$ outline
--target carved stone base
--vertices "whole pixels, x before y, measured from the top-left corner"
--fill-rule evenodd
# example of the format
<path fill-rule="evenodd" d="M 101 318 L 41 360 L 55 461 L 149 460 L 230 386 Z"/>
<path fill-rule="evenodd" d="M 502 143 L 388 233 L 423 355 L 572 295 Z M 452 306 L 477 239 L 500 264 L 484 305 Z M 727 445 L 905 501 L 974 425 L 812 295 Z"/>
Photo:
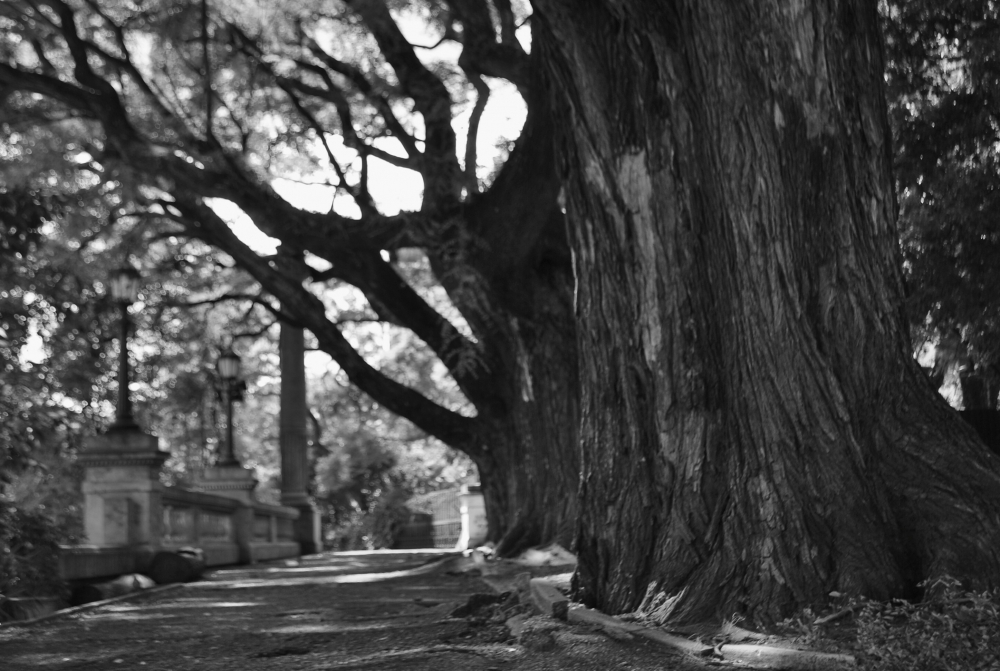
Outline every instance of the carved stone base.
<path fill-rule="evenodd" d="M 299 544 L 303 555 L 323 552 L 323 547 L 321 531 L 321 513 L 306 493 L 283 493 L 281 497 L 281 504 L 299 510 L 299 517 L 293 524 L 295 539 Z"/>
<path fill-rule="evenodd" d="M 162 486 L 159 480 L 160 469 L 170 454 L 159 449 L 157 437 L 136 430 L 117 430 L 85 440 L 78 461 L 85 471 L 82 489 L 85 501 L 85 530 L 89 544 L 102 547 L 149 545 L 159 539 L 159 515 Z"/>
<path fill-rule="evenodd" d="M 193 486 L 199 490 L 238 500 L 248 504 L 255 501 L 254 492 L 257 482 L 253 470 L 239 465 L 218 465 L 207 467 L 192 482 Z"/>

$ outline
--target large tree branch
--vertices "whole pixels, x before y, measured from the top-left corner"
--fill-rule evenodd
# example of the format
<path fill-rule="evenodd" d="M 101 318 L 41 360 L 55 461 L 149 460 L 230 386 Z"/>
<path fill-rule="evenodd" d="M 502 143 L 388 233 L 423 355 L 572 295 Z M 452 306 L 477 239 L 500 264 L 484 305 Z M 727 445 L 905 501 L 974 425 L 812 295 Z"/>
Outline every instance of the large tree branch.
<path fill-rule="evenodd" d="M 256 42 L 235 24 L 227 24 L 242 52 L 255 63 L 263 68 L 290 97 L 294 106 L 324 135 L 314 117 L 300 100 L 292 93 L 292 89 L 330 104 L 336 109 L 341 123 L 341 134 L 346 146 L 356 149 L 360 153 L 375 156 L 393 165 L 411 169 L 416 169 L 420 153 L 412 136 L 407 133 L 393 112 L 388 101 L 376 92 L 363 73 L 355 67 L 341 62 L 321 49 L 314 39 L 305 34 L 301 36 L 310 51 L 323 65 L 318 64 L 299 58 L 292 59 L 299 68 L 320 78 L 326 88 L 312 85 L 298 78 L 276 73 Z M 379 149 L 363 141 L 355 129 L 351 104 L 342 89 L 331 78 L 330 71 L 340 74 L 355 86 L 376 109 L 392 133 L 400 142 L 407 153 L 407 157 L 400 157 Z"/>
<path fill-rule="evenodd" d="M 332 212 L 318 213 L 298 209 L 276 194 L 270 186 L 242 167 L 240 158 L 226 155 L 221 148 L 192 157 L 177 153 L 173 148 L 141 139 L 127 122 L 117 123 L 94 112 L 103 104 L 103 99 L 79 86 L 51 77 L 21 70 L 0 62 L 0 86 L 41 94 L 100 121 L 109 142 L 117 147 L 119 158 L 150 184 L 159 184 L 165 190 L 226 199 L 236 203 L 267 234 L 300 249 L 306 249 L 323 258 L 337 258 L 347 250 L 374 251 L 407 247 L 427 247 L 438 243 L 439 223 L 457 214 L 457 204 L 442 212 L 401 213 L 391 216 L 372 214 L 361 219 L 351 219 Z"/>
<path fill-rule="evenodd" d="M 479 192 L 479 187 L 477 173 L 478 162 L 477 149 L 479 125 L 490 95 L 489 85 L 476 73 L 466 69 L 467 76 L 477 92 L 477 98 L 470 116 L 466 142 L 465 161 L 465 175 L 468 192 L 473 195 Z"/>
<path fill-rule="evenodd" d="M 336 174 L 339 181 L 339 187 L 346 191 L 354 200 L 363 214 L 371 215 L 377 213 L 365 180 L 356 186 L 350 184 L 331 147 L 325 130 L 322 125 L 299 98 L 293 89 L 303 90 L 313 88 L 287 78 L 278 78 L 278 84 L 287 94 L 293 105 L 303 119 L 307 122 L 317 135 L 326 153 L 328 162 Z M 350 113 L 346 114 L 346 121 L 350 122 Z"/>
<path fill-rule="evenodd" d="M 379 315 L 410 330 L 428 345 L 445 365 L 465 396 L 478 407 L 484 407 L 495 394 L 490 375 L 484 364 L 481 352 L 447 319 L 425 301 L 397 272 L 393 266 L 376 254 L 354 254 L 342 255 L 331 270 L 332 275 L 355 286 L 363 292 Z"/>
<path fill-rule="evenodd" d="M 362 72 L 356 67 L 338 60 L 321 48 L 312 37 L 307 37 L 307 45 L 313 56 L 320 60 L 326 68 L 346 78 L 375 108 L 394 137 L 400 141 L 409 158 L 413 161 L 418 160 L 422 154 L 417 145 L 416 141 L 411 134 L 407 132 L 393 111 L 389 100 L 375 89 Z"/>
<path fill-rule="evenodd" d="M 93 94 L 88 100 L 91 104 L 91 111 L 106 125 L 116 125 L 121 127 L 121 134 L 135 135 L 126 111 L 116 90 L 109 82 L 95 73 L 88 59 L 89 52 L 88 43 L 80 37 L 76 27 L 74 11 L 65 3 L 60 0 L 48 0 L 47 3 L 58 15 L 61 32 L 66 43 L 74 64 L 74 75 L 77 81 Z"/>
<path fill-rule="evenodd" d="M 152 105 L 180 136 L 192 141 L 196 138 L 181 120 L 177 113 L 167 105 L 159 91 L 150 83 L 146 79 L 133 62 L 122 27 L 103 11 L 94 0 L 87 0 L 87 5 L 98 15 L 102 18 L 115 37 L 115 42 L 123 56 L 113 55 L 91 41 L 83 41 L 84 45 L 103 60 L 128 74 L 132 80 L 144 95 L 148 103 Z"/>
<path fill-rule="evenodd" d="M 414 390 L 391 379 L 368 364 L 326 317 L 324 305 L 298 281 L 278 271 L 273 264 L 257 255 L 236 237 L 222 219 L 204 203 L 195 199 L 178 199 L 173 206 L 183 217 L 182 221 L 193 226 L 192 234 L 225 251 L 270 293 L 281 302 L 282 309 L 294 315 L 298 323 L 312 332 L 322 350 L 334 358 L 354 384 L 378 402 L 393 412 L 407 418 L 423 430 L 475 458 L 482 455 L 485 447 L 478 434 L 478 421 L 442 407 Z"/>
<path fill-rule="evenodd" d="M 557 202 L 561 186 L 553 140 L 555 133 L 550 99 L 540 77 L 530 88 L 531 94 L 526 100 L 528 112 L 523 129 L 502 169 L 487 192 L 470 204 L 469 213 L 473 229 L 486 238 L 491 258 L 482 259 L 484 268 L 496 268 L 500 274 L 508 273 L 536 249 L 539 240 L 553 231 L 552 221 L 559 213 Z M 533 71 L 542 72 L 540 49 L 532 52 Z M 537 24 L 533 24 L 534 32 L 543 29 Z M 532 43 L 540 43 L 537 36 Z"/>
<path fill-rule="evenodd" d="M 360 15 L 377 42 L 384 58 L 394 70 L 404 93 L 413 99 L 416 111 L 423 117 L 425 129 L 424 158 L 422 169 L 425 184 L 424 209 L 435 209 L 460 197 L 462 178 L 457 159 L 457 140 L 452 124 L 451 97 L 443 82 L 423 65 L 393 19 L 385 3 L 380 0 L 352 0 L 346 3 Z"/>
<path fill-rule="evenodd" d="M 333 86 L 331 80 L 322 73 L 329 88 L 322 89 L 293 78 L 277 76 L 276 80 L 278 84 L 289 96 L 297 110 L 320 132 L 325 135 L 325 130 L 319 125 L 314 116 L 292 92 L 292 89 L 310 96 L 318 98 L 334 105 L 341 119 L 342 134 L 345 146 L 356 149 L 359 153 L 371 155 L 398 167 L 412 169 L 417 167 L 416 161 L 408 157 L 397 156 L 362 141 L 353 127 L 353 116 L 348 102 L 342 93 Z"/>
<path fill-rule="evenodd" d="M 503 78 L 513 83 L 525 98 L 529 93 L 532 78 L 529 58 L 513 35 L 513 18 L 509 3 L 498 3 L 498 10 L 507 9 L 498 13 L 501 19 L 501 41 L 497 42 L 497 36 L 490 10 L 485 0 L 449 0 L 449 5 L 461 22 L 463 29 L 463 58 L 470 68 L 486 76 Z"/>

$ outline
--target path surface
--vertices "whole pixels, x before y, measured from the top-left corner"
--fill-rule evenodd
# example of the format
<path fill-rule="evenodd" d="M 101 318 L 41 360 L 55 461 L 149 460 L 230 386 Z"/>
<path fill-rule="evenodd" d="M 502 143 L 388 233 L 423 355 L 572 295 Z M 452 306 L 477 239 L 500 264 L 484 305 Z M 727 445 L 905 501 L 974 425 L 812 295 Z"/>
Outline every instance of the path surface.
<path fill-rule="evenodd" d="M 528 620 L 528 628 L 541 634 L 514 639 L 503 622 L 507 615 L 495 606 L 458 619 L 450 614 L 476 594 L 496 594 L 494 589 L 457 557 L 447 558 L 440 553 L 392 551 L 363 553 L 328 553 L 291 561 L 214 571 L 201 581 L 25 626 L 8 625 L 0 628 L 0 670 L 69 669 L 168 671 L 369 669 L 383 671 L 458 670 L 481 671 L 589 669 L 598 670 L 692 670 L 705 668 L 645 640 L 617 641 L 587 629 L 538 617 Z"/>

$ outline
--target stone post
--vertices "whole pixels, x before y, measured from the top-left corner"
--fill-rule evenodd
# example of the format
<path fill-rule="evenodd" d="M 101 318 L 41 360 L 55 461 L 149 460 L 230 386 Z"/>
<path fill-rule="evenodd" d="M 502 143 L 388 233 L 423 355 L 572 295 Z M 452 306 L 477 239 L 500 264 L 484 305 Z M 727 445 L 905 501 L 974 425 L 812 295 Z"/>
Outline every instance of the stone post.
<path fill-rule="evenodd" d="M 461 521 L 461 533 L 456 547 L 463 550 L 476 547 L 484 542 L 488 534 L 488 525 L 486 515 L 484 499 L 480 485 L 463 485 L 459 493 Z"/>
<path fill-rule="evenodd" d="M 319 513 L 308 495 L 309 469 L 307 449 L 307 407 L 304 356 L 304 333 L 302 328 L 286 323 L 281 323 L 279 342 L 281 374 L 279 441 L 281 457 L 281 504 L 297 509 L 300 514 L 294 525 L 295 540 L 299 543 L 303 554 L 311 554 L 322 550 Z"/>
<path fill-rule="evenodd" d="M 154 550 L 160 541 L 162 521 L 162 485 L 159 479 L 160 469 L 170 454 L 158 448 L 158 439 L 137 429 L 129 428 L 112 430 L 104 434 L 86 439 L 78 461 L 86 469 L 82 489 L 84 495 L 85 527 L 88 543 L 100 547 L 128 546 Z"/>

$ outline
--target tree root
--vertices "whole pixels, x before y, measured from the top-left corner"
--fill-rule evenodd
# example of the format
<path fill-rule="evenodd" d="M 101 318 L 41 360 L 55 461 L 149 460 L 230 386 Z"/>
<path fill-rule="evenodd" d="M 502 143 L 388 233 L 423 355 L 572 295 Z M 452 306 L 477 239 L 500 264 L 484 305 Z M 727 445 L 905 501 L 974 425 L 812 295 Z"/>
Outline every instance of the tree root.
<path fill-rule="evenodd" d="M 619 641 L 628 636 L 641 636 L 666 646 L 681 653 L 703 659 L 711 659 L 742 664 L 757 668 L 796 671 L 835 671 L 856 667 L 856 660 L 852 655 L 820 652 L 756 643 L 734 643 L 722 642 L 712 646 L 656 628 L 633 623 L 578 605 L 572 605 L 569 610 L 568 619 L 571 623 L 587 625 Z M 761 639 L 765 636 L 727 624 L 719 633 L 729 638 L 734 632 L 740 640 Z"/>

